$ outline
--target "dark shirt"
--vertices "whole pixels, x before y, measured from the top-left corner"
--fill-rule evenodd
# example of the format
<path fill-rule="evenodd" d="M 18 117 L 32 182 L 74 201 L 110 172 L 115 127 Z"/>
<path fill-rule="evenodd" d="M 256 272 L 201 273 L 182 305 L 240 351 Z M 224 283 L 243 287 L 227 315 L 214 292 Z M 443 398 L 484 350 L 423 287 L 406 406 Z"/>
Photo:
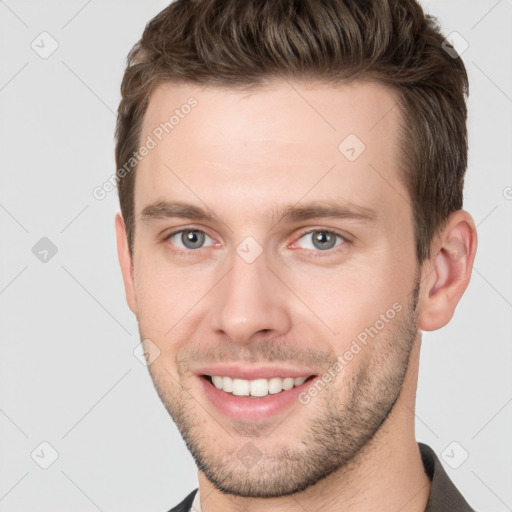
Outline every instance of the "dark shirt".
<path fill-rule="evenodd" d="M 422 443 L 418 443 L 424 468 L 427 475 L 431 481 L 431 489 L 425 512 L 475 512 L 465 500 L 448 476 L 435 453 L 429 446 Z M 179 504 L 168 512 L 189 512 L 198 489 L 194 489 L 180 504 Z"/>

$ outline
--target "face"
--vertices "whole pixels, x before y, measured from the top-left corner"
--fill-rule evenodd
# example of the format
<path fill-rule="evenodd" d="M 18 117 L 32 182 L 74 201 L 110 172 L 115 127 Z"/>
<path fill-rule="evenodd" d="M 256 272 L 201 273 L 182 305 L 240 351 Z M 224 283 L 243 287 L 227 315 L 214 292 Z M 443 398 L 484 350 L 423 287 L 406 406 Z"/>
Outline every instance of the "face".
<path fill-rule="evenodd" d="M 381 84 L 360 82 L 336 87 L 279 81 L 250 93 L 219 88 L 166 84 L 154 91 L 144 122 L 141 142 L 150 148 L 137 169 L 135 188 L 135 239 L 128 299 L 151 358 L 149 369 L 159 395 L 177 425 L 201 472 L 224 493 L 255 497 L 281 496 L 302 490 L 347 465 L 364 448 L 382 426 L 400 395 L 409 356 L 417 334 L 418 275 L 411 210 L 404 185 L 399 180 L 398 110 L 394 93 Z"/>

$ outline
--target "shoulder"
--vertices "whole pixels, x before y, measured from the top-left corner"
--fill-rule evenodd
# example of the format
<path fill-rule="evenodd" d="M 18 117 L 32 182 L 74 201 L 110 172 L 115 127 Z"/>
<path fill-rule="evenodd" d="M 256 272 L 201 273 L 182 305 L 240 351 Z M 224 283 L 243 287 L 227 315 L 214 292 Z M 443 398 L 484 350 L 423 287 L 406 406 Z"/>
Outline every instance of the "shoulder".
<path fill-rule="evenodd" d="M 434 451 L 427 445 L 422 443 L 418 443 L 424 468 L 427 475 L 431 481 L 431 488 L 427 506 L 424 512 L 450 512 L 454 511 L 461 512 L 475 512 L 467 502 L 450 479 Z"/>
<path fill-rule="evenodd" d="M 184 500 L 174 507 L 167 512 L 189 512 L 189 511 L 191 507 L 196 493 L 198 489 L 193 490 L 189 495 L 184 498 Z"/>

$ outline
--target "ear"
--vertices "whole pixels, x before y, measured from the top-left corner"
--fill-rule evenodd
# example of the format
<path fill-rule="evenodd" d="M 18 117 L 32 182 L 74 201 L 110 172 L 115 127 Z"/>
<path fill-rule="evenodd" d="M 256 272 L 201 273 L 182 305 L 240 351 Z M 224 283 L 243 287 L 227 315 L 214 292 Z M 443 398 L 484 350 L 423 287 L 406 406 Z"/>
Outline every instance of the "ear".
<path fill-rule="evenodd" d="M 477 247 L 477 240 L 476 227 L 470 214 L 462 209 L 451 213 L 439 238 L 431 246 L 431 257 L 422 267 L 421 307 L 418 322 L 418 326 L 421 330 L 428 331 L 439 329 L 448 323 L 453 316 L 456 306 L 461 298 L 469 283 Z"/>
<path fill-rule="evenodd" d="M 122 273 L 124 283 L 126 299 L 129 307 L 134 314 L 137 315 L 137 306 L 134 282 L 134 270 L 130 253 L 129 251 L 125 225 L 124 221 L 120 213 L 117 213 L 115 219 L 115 226 L 116 232 L 118 257 Z"/>

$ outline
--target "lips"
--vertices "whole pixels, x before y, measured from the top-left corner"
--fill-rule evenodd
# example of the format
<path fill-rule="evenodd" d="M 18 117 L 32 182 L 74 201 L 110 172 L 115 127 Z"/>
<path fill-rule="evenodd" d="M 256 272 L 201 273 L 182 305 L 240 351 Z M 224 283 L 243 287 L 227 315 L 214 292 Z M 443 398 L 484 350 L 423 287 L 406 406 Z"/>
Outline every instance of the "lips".
<path fill-rule="evenodd" d="M 285 412 L 292 407 L 305 407 L 299 402 L 298 396 L 319 377 L 310 369 L 306 369 L 278 367 L 254 368 L 237 366 L 220 365 L 201 368 L 197 376 L 202 391 L 208 400 L 221 415 L 239 421 L 256 422 L 276 417 Z M 288 380 L 287 384 L 278 392 L 273 388 L 274 393 L 265 392 L 263 380 L 270 384 L 274 381 L 274 387 L 278 378 L 283 383 Z M 235 390 L 240 391 L 238 395 L 230 391 L 229 379 L 235 383 Z M 215 386 L 211 377 L 215 377 L 219 385 L 219 377 L 223 379 L 222 386 Z M 251 385 L 256 380 L 255 395 L 250 395 Z M 227 380 L 227 392 L 224 385 Z"/>

